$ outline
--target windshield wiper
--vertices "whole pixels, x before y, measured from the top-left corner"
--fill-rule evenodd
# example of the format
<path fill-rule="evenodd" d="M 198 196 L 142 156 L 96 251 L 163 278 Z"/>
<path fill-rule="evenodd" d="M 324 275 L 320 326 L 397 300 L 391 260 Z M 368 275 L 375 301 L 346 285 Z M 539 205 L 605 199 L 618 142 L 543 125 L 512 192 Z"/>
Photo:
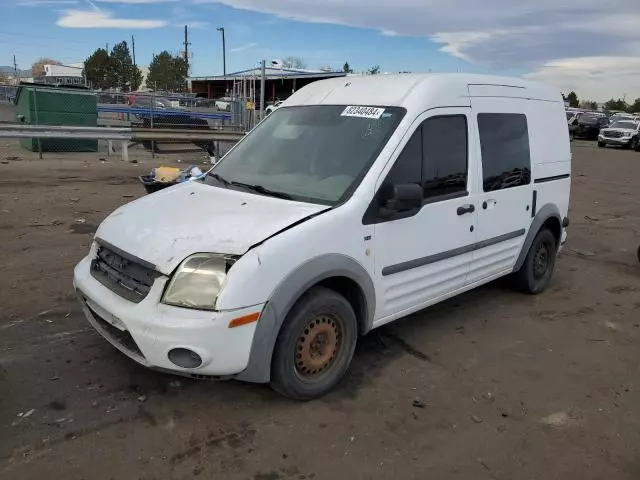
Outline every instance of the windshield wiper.
<path fill-rule="evenodd" d="M 256 192 L 265 195 L 285 199 L 292 200 L 293 198 L 292 196 L 286 193 L 272 190 L 266 188 L 260 185 L 253 185 L 235 181 L 231 181 L 230 184 L 235 186 L 239 186 Z"/>
<path fill-rule="evenodd" d="M 218 181 L 228 187 L 231 183 L 218 174 L 214 173 L 209 173 L 208 176 L 210 176 L 217 180 Z"/>

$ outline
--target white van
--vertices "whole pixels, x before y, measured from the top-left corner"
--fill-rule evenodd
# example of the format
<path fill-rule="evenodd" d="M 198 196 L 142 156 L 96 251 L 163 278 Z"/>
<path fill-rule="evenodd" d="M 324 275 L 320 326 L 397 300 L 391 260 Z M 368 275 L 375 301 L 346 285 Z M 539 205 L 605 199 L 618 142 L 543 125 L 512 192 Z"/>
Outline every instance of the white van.
<path fill-rule="evenodd" d="M 75 268 L 74 283 L 88 321 L 119 350 L 142 365 L 194 377 L 235 378 L 252 382 L 269 382 L 280 393 L 300 400 L 318 397 L 332 389 L 348 369 L 358 338 L 375 328 L 508 274 L 516 287 L 527 293 L 541 293 L 549 283 L 558 251 L 565 240 L 570 189 L 571 155 L 563 100 L 559 92 L 546 86 L 518 79 L 468 75 L 391 75 L 341 78 L 313 83 L 298 91 L 230 151 L 201 181 L 192 181 L 152 194 L 117 209 L 100 225 L 89 254 Z"/>

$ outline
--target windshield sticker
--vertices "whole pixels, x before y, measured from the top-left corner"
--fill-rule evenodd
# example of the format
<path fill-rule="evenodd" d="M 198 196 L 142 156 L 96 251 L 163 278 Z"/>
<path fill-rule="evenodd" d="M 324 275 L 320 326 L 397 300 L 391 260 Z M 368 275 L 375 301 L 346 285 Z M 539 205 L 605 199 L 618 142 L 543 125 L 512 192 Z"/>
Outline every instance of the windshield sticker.
<path fill-rule="evenodd" d="M 381 117 L 385 110 L 384 108 L 371 107 L 361 106 L 347 106 L 340 116 L 347 117 L 354 117 L 372 119 L 378 119 Z"/>

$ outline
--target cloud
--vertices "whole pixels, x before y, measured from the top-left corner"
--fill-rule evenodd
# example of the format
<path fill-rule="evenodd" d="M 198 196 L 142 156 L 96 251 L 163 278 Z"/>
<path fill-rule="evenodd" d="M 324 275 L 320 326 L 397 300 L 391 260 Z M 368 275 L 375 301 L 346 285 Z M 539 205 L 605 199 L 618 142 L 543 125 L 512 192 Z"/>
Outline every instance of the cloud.
<path fill-rule="evenodd" d="M 598 101 L 606 101 L 613 97 L 622 97 L 626 95 L 626 101 L 631 102 L 640 96 L 640 57 L 599 57 L 598 56 L 552 60 L 525 77 L 555 84 L 564 92 L 576 89 L 576 85 L 580 86 L 578 93 L 580 98 Z"/>
<path fill-rule="evenodd" d="M 73 5 L 78 3 L 78 0 L 19 0 L 18 3 L 19 6 L 36 6 L 57 5 Z"/>
<path fill-rule="evenodd" d="M 245 45 L 233 48 L 230 49 L 230 52 L 239 52 L 254 48 L 255 47 L 259 45 L 256 43 L 250 43 Z"/>
<path fill-rule="evenodd" d="M 151 29 L 163 27 L 169 23 L 164 20 L 144 19 L 131 19 L 114 17 L 112 13 L 102 10 L 70 10 L 63 13 L 56 23 L 58 26 L 68 28 L 111 28 L 134 29 Z"/>
<path fill-rule="evenodd" d="M 173 3 L 181 0 L 92 0 L 98 3 L 123 4 L 144 4 L 165 3 Z"/>
<path fill-rule="evenodd" d="M 460 0 L 453 2 L 446 0 L 326 0 L 322 2 L 309 2 L 294 0 L 192 0 L 197 3 L 221 3 L 237 8 L 271 14 L 284 19 L 345 25 L 375 29 L 386 35 L 393 34 L 428 38 L 441 45 L 441 51 L 465 60 L 499 71 L 539 71 L 555 60 L 585 58 L 633 57 L 640 55 L 640 13 L 637 0 L 537 0 L 533 2 L 506 0 Z"/>

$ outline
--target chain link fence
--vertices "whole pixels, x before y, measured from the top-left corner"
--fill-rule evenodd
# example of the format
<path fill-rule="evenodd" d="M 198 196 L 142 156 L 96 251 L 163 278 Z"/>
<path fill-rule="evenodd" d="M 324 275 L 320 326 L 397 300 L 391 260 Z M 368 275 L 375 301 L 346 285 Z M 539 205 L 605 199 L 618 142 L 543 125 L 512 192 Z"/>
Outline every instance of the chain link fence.
<path fill-rule="evenodd" d="M 33 84 L 25 84 L 20 86 L 0 86 L 0 122 L 33 125 L 128 127 L 151 129 L 203 130 L 245 132 L 251 129 L 256 124 L 257 113 L 248 97 L 242 97 L 235 92 L 232 96 L 219 99 L 202 98 L 192 94 L 182 94 L 167 92 L 135 92 L 129 93 L 102 91 L 93 91 L 82 88 L 59 87 Z M 94 140 L 60 139 L 25 139 L 20 141 L 20 146 L 24 149 L 42 154 L 49 152 L 104 152 L 111 148 L 110 143 Z M 137 146 L 147 152 L 153 157 L 158 153 L 183 153 L 189 149 L 198 149 L 210 157 L 220 158 L 232 145 L 214 141 L 197 140 L 185 145 L 176 143 L 168 133 L 166 141 L 143 141 Z"/>

